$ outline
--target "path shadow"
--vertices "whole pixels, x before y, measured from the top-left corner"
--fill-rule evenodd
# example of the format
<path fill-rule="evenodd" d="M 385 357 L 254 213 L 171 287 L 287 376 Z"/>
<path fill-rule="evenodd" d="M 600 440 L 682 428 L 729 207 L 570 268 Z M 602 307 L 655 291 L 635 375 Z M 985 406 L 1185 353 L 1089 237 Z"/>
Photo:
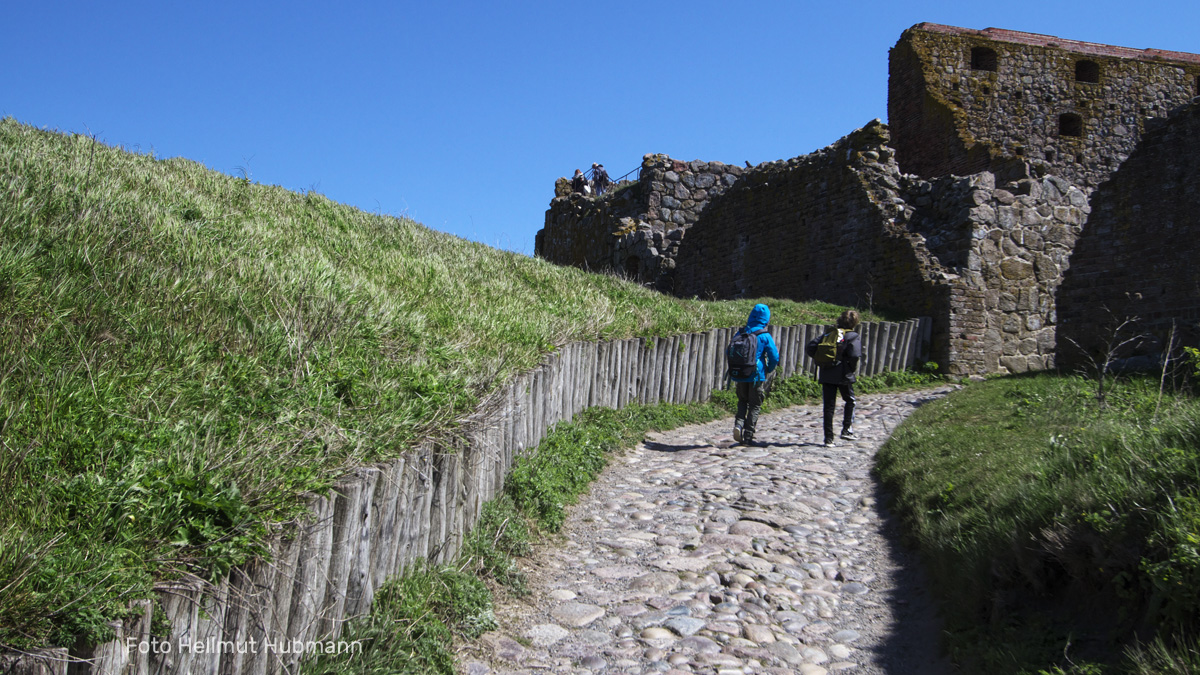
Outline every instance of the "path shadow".
<path fill-rule="evenodd" d="M 696 450 L 709 447 L 714 447 L 710 444 L 684 444 L 678 445 L 646 440 L 642 443 L 643 447 L 651 451 L 668 453 L 679 452 L 690 450 Z"/>
<path fill-rule="evenodd" d="M 891 494 L 872 471 L 870 476 L 875 503 L 874 510 L 881 520 L 881 529 L 890 559 L 898 566 L 896 577 L 890 591 L 883 593 L 881 600 L 890 606 L 896 621 L 891 632 L 878 649 L 875 660 L 886 674 L 893 675 L 956 675 L 961 672 L 945 654 L 943 625 L 938 613 L 937 604 L 930 591 L 930 583 L 917 551 L 905 545 L 902 540 L 902 527 L 900 521 L 889 509 Z M 928 401 L 914 402 L 914 407 L 922 405 Z"/>

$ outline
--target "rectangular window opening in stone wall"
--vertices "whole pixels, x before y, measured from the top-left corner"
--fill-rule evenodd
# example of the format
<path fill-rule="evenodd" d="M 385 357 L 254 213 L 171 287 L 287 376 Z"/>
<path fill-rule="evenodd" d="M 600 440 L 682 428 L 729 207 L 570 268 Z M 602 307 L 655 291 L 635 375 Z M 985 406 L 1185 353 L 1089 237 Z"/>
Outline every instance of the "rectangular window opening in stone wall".
<path fill-rule="evenodd" d="M 1097 62 L 1089 60 L 1078 60 L 1075 65 L 1075 81 L 1085 83 L 1099 83 L 1100 79 L 1100 68 Z"/>
<path fill-rule="evenodd" d="M 1195 76 L 1195 95 L 1200 97 L 1200 75 Z"/>
<path fill-rule="evenodd" d="M 998 68 L 998 57 L 997 52 L 993 49 L 985 47 L 971 47 L 971 69 L 980 71 L 997 72 Z"/>
<path fill-rule="evenodd" d="M 1059 116 L 1059 136 L 1082 137 L 1083 133 L 1083 121 L 1080 115 L 1072 113 L 1064 113 Z"/>

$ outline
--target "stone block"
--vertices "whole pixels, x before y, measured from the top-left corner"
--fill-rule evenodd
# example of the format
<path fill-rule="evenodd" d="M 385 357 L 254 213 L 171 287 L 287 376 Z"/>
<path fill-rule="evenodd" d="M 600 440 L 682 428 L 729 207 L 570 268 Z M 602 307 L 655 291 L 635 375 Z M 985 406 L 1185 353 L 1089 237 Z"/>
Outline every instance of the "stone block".
<path fill-rule="evenodd" d="M 1033 265 L 1026 261 L 1019 258 L 1012 257 L 1004 259 L 1000 264 L 1001 274 L 1005 279 L 1021 281 L 1029 279 L 1033 277 Z"/>
<path fill-rule="evenodd" d="M 1028 372 L 1029 368 L 1029 357 L 1018 355 L 1011 356 L 1004 356 L 999 359 L 999 364 L 1013 374 L 1018 374 Z"/>

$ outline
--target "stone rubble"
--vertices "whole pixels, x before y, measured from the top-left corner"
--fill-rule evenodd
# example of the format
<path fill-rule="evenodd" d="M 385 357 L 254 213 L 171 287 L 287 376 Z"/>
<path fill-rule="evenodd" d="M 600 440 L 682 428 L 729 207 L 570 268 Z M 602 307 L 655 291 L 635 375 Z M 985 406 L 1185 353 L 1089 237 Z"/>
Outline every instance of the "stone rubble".
<path fill-rule="evenodd" d="M 883 508 L 886 500 L 870 473 L 876 451 L 894 428 L 917 406 L 952 391 L 946 388 L 858 397 L 857 440 L 822 446 L 820 405 L 797 406 L 761 417 L 755 447 L 734 444 L 730 419 L 658 433 L 614 460 L 570 514 L 562 530 L 520 563 L 530 579 L 531 595 L 500 600 L 495 612 L 502 626 L 463 649 L 461 671 L 476 675 L 629 673 L 804 674 L 953 673 L 938 651 L 938 625 L 912 554 L 898 545 L 896 527 Z"/>

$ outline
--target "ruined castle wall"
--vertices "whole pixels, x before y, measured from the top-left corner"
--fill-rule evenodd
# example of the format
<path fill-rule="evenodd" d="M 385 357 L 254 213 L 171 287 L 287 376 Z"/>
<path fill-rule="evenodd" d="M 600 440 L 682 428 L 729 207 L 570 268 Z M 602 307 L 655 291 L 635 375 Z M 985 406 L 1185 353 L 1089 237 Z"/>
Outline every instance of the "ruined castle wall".
<path fill-rule="evenodd" d="M 1070 254 L 1089 211 L 1085 191 L 1058 177 L 1030 178 L 997 185 L 996 176 L 988 171 L 966 177 L 947 177 L 928 182 L 909 177 L 902 181 L 903 197 L 907 205 L 900 220 L 912 232 L 922 236 L 931 256 L 947 268 L 951 294 L 947 309 L 949 361 L 958 374 L 1017 373 L 1054 367 L 1057 315 L 1054 295 L 1069 264 Z"/>
<path fill-rule="evenodd" d="M 546 213 L 545 226 L 536 237 L 535 254 L 557 264 L 572 265 L 595 271 L 610 271 L 654 286 L 668 293 L 673 288 L 677 254 L 685 232 L 696 222 L 710 201 L 736 182 L 744 169 L 719 162 L 679 161 L 660 154 L 645 155 L 637 182 L 619 185 L 607 194 L 593 197 L 570 193 L 569 181 L 561 178 L 556 185 L 556 196 Z"/>
<path fill-rule="evenodd" d="M 897 210 L 898 170 L 886 144 L 887 128 L 877 121 L 823 150 L 802 157 L 761 165 L 746 173 L 722 197 L 714 199 L 684 239 L 680 254 L 675 289 L 677 295 L 707 298 L 767 297 L 824 301 L 866 308 L 893 308 L 910 315 L 933 315 L 932 356 L 944 364 L 948 357 L 947 309 L 951 288 L 936 275 L 941 267 L 924 252 L 920 239 L 891 224 Z"/>
<path fill-rule="evenodd" d="M 1022 372 L 1054 366 L 1056 310 L 1053 297 L 1088 209 L 1085 191 L 1059 178 L 1024 179 L 999 185 L 991 172 L 928 181 L 900 174 L 889 147 L 886 126 L 873 124 L 812 155 L 758 167 L 711 204 L 683 241 L 676 281 L 676 294 L 711 298 L 766 297 L 825 301 L 861 307 L 887 308 L 933 317 L 932 356 L 955 374 Z"/>
<path fill-rule="evenodd" d="M 997 170 L 1008 159 L 1027 160 L 1084 188 L 1095 188 L 1133 152 L 1149 118 L 1160 118 L 1200 94 L 1200 55 L 1154 50 L 1136 50 L 997 29 L 979 31 L 921 23 L 905 32 L 889 56 L 888 114 L 899 162 L 904 171 L 928 177 Z"/>
<path fill-rule="evenodd" d="M 873 186 L 884 189 L 898 177 L 885 141 L 886 128 L 877 123 L 811 155 L 761 165 L 746 174 L 723 197 L 714 200 L 684 240 L 676 282 L 677 295 L 726 298 L 747 297 L 780 297 L 801 300 L 820 300 L 847 305 L 904 308 L 917 314 L 927 309 L 920 265 L 906 242 L 892 242 L 898 236 L 889 230 L 890 213 L 872 193 Z"/>
<path fill-rule="evenodd" d="M 557 264 L 574 266 L 594 271 L 602 271 L 611 268 L 613 258 L 614 232 L 621 228 L 621 218 L 640 218 L 646 209 L 645 185 L 637 183 L 622 184 L 603 197 L 595 198 L 569 191 L 569 181 L 561 178 L 556 188 L 556 195 L 546 213 L 544 228 L 538 232 L 535 241 L 535 255 Z"/>
<path fill-rule="evenodd" d="M 1104 196 L 1095 227 L 1130 228 L 1148 213 L 1177 233 L 1196 220 L 1194 204 L 1178 196 L 1183 177 L 1155 183 L 1154 172 L 1183 176 L 1194 153 L 1186 137 L 1157 140 L 1156 160 L 1134 160 L 1144 137 L 1158 138 L 1156 127 L 1187 108 L 1200 90 L 1200 55 L 1122 48 L 999 29 L 974 30 L 920 23 L 906 32 L 890 53 L 889 128 L 871 124 L 818 153 L 747 169 L 647 155 L 632 214 L 586 222 L 586 211 L 547 219 L 538 248 L 549 259 L 596 269 L 607 253 L 607 266 L 677 295 L 722 298 L 753 296 L 819 300 L 933 316 L 933 356 L 957 374 L 1020 372 L 1055 367 L 1059 348 L 1057 291 L 1072 263 L 1071 252 L 1090 215 L 1089 194 L 1098 189 Z M 1095 242 L 1078 255 L 1088 271 L 1076 282 L 1095 291 L 1082 300 L 1088 307 L 1120 305 L 1104 256 L 1128 261 L 1141 242 L 1116 252 Z M 1190 315 L 1191 276 L 1173 271 L 1147 287 L 1183 310 L 1149 303 L 1150 321 Z M 602 240 L 594 252 L 556 257 L 552 250 L 583 246 L 555 232 L 571 226 Z M 1183 263 L 1175 250 L 1143 256 L 1156 268 Z M 1139 191 L 1161 197 L 1156 203 L 1138 197 Z"/>
<path fill-rule="evenodd" d="M 1121 337 L 1147 332 L 1154 337 L 1132 351 L 1154 354 L 1164 347 L 1173 321 L 1183 344 L 1200 347 L 1200 216 L 1200 102 L 1183 109 L 1145 134 L 1142 144 L 1112 177 L 1092 194 L 1092 212 L 1071 257 L 1070 268 L 1059 290 L 1061 332 L 1058 346 L 1063 365 L 1075 367 L 1087 361 L 1077 344 L 1096 357 L 1106 350 L 1102 342 L 1112 336 L 1114 324 L 1135 317 L 1141 320 Z"/>

